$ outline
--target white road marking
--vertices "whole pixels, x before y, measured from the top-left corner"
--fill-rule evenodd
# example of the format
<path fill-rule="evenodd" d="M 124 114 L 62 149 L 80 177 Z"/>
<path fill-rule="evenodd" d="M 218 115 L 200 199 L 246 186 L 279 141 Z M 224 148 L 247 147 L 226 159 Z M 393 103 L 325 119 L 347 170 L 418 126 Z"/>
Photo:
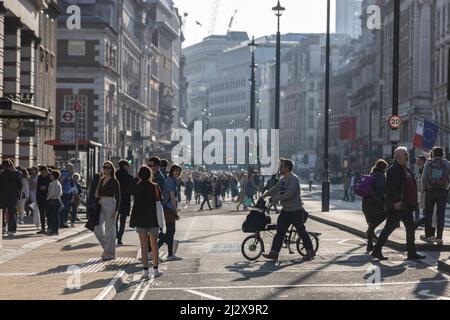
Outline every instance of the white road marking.
<path fill-rule="evenodd" d="M 136 296 L 138 295 L 140 290 L 142 286 L 145 282 L 143 281 L 142 280 L 139 284 L 134 290 L 133 294 L 130 298 L 130 300 L 135 300 Z"/>
<path fill-rule="evenodd" d="M 111 294 L 115 295 L 117 291 L 116 290 L 116 286 L 117 282 L 121 280 L 126 274 L 125 271 L 120 271 L 119 273 L 114 276 L 114 277 L 110 282 L 107 287 L 106 286 L 103 290 L 94 300 L 104 300 L 110 294 Z"/>
<path fill-rule="evenodd" d="M 153 279 L 152 277 L 147 283 L 147 285 L 146 285 L 141 293 L 141 294 L 138 299 L 138 300 L 142 301 L 144 298 L 150 287 L 155 281 L 154 277 Z"/>
<path fill-rule="evenodd" d="M 89 234 L 75 238 L 69 242 L 72 243 L 80 243 L 80 242 L 93 236 L 95 235 L 93 233 L 89 233 Z"/>
<path fill-rule="evenodd" d="M 221 298 L 210 295 L 194 290 L 186 290 L 184 291 L 195 295 L 196 295 L 212 300 L 224 300 Z"/>
<path fill-rule="evenodd" d="M 367 287 L 367 283 L 358 283 L 356 284 L 315 284 L 293 285 L 268 285 L 240 286 L 228 286 L 206 287 L 184 287 L 162 288 L 152 288 L 147 291 L 175 291 L 198 290 L 225 290 L 248 289 L 255 289 L 290 288 L 346 288 Z M 431 284 L 450 283 L 450 280 L 431 280 L 429 281 L 421 281 L 399 282 L 392 282 L 380 283 L 379 286 L 398 286 L 423 284 Z"/>
<path fill-rule="evenodd" d="M 430 293 L 430 290 L 423 290 L 419 292 L 419 295 L 426 297 L 432 298 L 438 300 L 450 300 L 450 298 L 448 297 L 438 296 Z"/>
<path fill-rule="evenodd" d="M 194 216 L 196 217 L 193 217 L 191 223 L 190 223 L 188 228 L 186 232 L 182 241 L 186 241 L 189 240 L 191 232 L 192 229 L 198 218 L 198 216 Z"/>

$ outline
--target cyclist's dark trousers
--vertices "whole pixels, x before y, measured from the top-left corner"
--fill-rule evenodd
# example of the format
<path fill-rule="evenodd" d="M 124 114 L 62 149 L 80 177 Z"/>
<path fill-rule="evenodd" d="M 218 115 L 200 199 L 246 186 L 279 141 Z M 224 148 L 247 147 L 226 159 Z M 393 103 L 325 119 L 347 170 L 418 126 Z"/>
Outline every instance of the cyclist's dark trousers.
<path fill-rule="evenodd" d="M 304 219 L 302 211 L 298 211 L 288 212 L 282 210 L 278 218 L 277 225 L 277 232 L 274 238 L 272 245 L 272 252 L 279 253 L 282 247 L 283 241 L 286 234 L 290 226 L 294 225 L 300 236 L 306 249 L 312 251 L 313 247 L 310 237 L 306 231 L 303 221 Z"/>
<path fill-rule="evenodd" d="M 444 229 L 445 225 L 445 213 L 448 191 L 444 189 L 431 189 L 426 192 L 425 205 L 425 218 L 426 216 L 425 232 L 426 238 L 434 235 L 432 224 L 432 220 L 435 206 L 437 206 L 437 239 L 442 239 Z"/>
<path fill-rule="evenodd" d="M 408 208 L 402 211 L 389 211 L 387 215 L 387 221 L 385 227 L 381 233 L 375 247 L 374 252 L 381 252 L 382 248 L 385 244 L 389 237 L 392 233 L 398 226 L 400 221 L 403 221 L 406 229 L 406 238 L 408 254 L 413 254 L 416 252 L 415 241 L 415 226 L 413 212 L 413 208 Z"/>
<path fill-rule="evenodd" d="M 205 203 L 207 203 L 210 210 L 212 209 L 210 204 L 208 195 L 202 197 L 204 197 L 203 203 L 202 201 L 201 208 L 199 209 L 203 210 L 203 207 Z"/>

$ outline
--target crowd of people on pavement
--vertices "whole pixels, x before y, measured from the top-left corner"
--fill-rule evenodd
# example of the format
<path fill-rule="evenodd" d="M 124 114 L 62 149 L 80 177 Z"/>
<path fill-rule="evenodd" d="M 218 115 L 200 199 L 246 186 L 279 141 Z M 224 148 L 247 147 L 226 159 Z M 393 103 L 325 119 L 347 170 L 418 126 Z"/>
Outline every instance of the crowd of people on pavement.
<path fill-rule="evenodd" d="M 418 170 L 416 174 L 408 166 L 409 155 L 407 148 L 400 147 L 395 150 L 394 161 L 390 166 L 383 160 L 378 160 L 375 165 L 370 171 L 369 175 L 361 179 L 357 186 L 357 191 L 362 195 L 362 209 L 368 225 L 367 237 L 368 237 L 367 253 L 378 259 L 383 260 L 387 259 L 382 253 L 382 249 L 389 237 L 402 220 L 406 230 L 406 236 L 408 259 L 413 260 L 418 260 L 426 258 L 416 252 L 415 237 L 416 229 L 424 222 L 426 233 L 419 238 L 423 241 L 441 246 L 443 245 L 443 233 L 445 225 L 445 213 L 450 183 L 450 162 L 444 158 L 444 150 L 440 147 L 432 148 L 429 158 L 424 155 L 418 157 L 417 162 Z M 375 229 L 385 221 L 387 222 L 377 240 Z"/>

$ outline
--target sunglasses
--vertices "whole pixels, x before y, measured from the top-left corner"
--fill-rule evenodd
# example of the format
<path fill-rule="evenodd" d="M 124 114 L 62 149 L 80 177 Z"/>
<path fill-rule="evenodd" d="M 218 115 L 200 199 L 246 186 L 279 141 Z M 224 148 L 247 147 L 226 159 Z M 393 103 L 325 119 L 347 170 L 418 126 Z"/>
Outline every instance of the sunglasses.
<path fill-rule="evenodd" d="M 103 169 L 107 169 L 111 170 L 112 168 L 109 166 L 103 166 Z"/>

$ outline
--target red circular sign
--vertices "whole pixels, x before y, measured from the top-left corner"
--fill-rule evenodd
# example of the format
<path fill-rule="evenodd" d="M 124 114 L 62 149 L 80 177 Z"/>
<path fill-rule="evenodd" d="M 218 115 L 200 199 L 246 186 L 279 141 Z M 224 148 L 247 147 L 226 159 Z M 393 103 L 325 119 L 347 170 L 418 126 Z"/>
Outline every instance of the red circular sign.
<path fill-rule="evenodd" d="M 68 122 L 72 121 L 73 118 L 73 114 L 70 112 L 65 112 L 63 115 L 63 119 L 67 122 Z"/>
<path fill-rule="evenodd" d="M 78 102 L 77 101 L 74 105 L 74 111 L 79 112 L 81 111 L 81 104 Z"/>
<path fill-rule="evenodd" d="M 389 118 L 389 125 L 391 128 L 392 129 L 396 129 L 400 128 L 403 123 L 402 119 L 398 116 L 393 116 Z"/>

